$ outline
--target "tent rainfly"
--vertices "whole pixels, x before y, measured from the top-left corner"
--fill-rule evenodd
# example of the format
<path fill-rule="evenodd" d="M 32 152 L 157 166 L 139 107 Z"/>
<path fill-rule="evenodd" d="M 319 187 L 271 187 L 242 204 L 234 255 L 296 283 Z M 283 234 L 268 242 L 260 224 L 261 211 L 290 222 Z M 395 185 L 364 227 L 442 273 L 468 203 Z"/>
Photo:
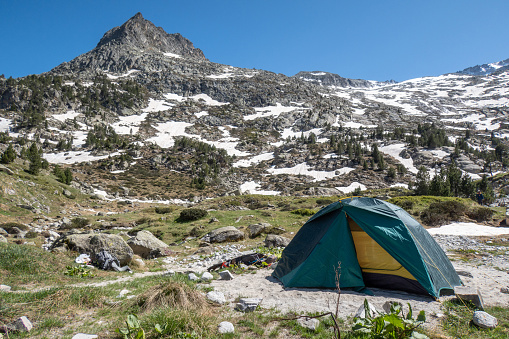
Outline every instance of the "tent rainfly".
<path fill-rule="evenodd" d="M 370 293 L 365 287 L 370 287 L 397 290 L 420 294 L 428 294 L 436 298 L 440 296 L 441 290 L 450 289 L 461 284 L 461 280 L 444 252 L 427 231 L 403 209 L 393 204 L 373 198 L 349 198 L 331 204 L 319 211 L 308 220 L 285 249 L 273 275 L 279 279 L 285 287 L 311 287 L 336 288 L 336 270 L 338 270 L 340 288 L 349 288 Z"/>

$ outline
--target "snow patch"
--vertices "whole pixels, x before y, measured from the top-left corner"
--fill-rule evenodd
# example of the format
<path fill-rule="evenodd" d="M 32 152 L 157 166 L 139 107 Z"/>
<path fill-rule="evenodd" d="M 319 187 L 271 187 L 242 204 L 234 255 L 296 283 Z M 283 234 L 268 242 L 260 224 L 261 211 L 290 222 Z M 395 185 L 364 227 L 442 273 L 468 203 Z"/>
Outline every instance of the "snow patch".
<path fill-rule="evenodd" d="M 293 111 L 297 109 L 303 109 L 299 107 L 289 106 L 283 106 L 279 103 L 276 103 L 276 106 L 258 107 L 254 108 L 257 113 L 252 115 L 244 116 L 244 120 L 253 120 L 259 118 L 270 117 L 268 116 L 278 117 L 280 114 Z"/>
<path fill-rule="evenodd" d="M 91 155 L 90 152 L 74 151 L 68 151 L 70 152 L 51 153 L 47 153 L 43 154 L 43 158 L 47 160 L 49 163 L 58 164 L 72 164 L 93 161 L 101 160 L 106 158 L 115 156 L 120 155 L 120 152 L 117 152 L 106 155 L 96 156 Z"/>
<path fill-rule="evenodd" d="M 412 173 L 417 174 L 418 170 L 413 164 L 413 160 L 411 158 L 407 159 L 401 158 L 400 154 L 405 148 L 406 150 L 405 144 L 391 144 L 393 145 L 382 146 L 384 147 L 379 147 L 379 151 L 389 155 L 391 156 L 400 162 L 406 169 Z"/>
<path fill-rule="evenodd" d="M 312 176 L 314 182 L 319 181 L 325 180 L 348 173 L 354 170 L 354 168 L 346 167 L 339 169 L 335 171 L 321 171 L 311 170 L 309 165 L 305 162 L 290 168 L 277 168 L 273 167 L 267 170 L 270 173 L 274 175 L 282 174 L 299 175 Z"/>
<path fill-rule="evenodd" d="M 233 167 L 248 167 L 259 164 L 263 161 L 270 160 L 274 158 L 273 152 L 269 153 L 263 153 L 248 159 L 243 159 L 238 161 L 233 164 Z"/>
<path fill-rule="evenodd" d="M 59 121 L 64 122 L 68 119 L 73 119 L 79 115 L 81 114 L 72 110 L 71 110 L 66 113 L 62 114 L 58 114 L 51 116 L 55 119 Z"/>
<path fill-rule="evenodd" d="M 250 182 L 246 182 L 241 185 L 240 185 L 239 189 L 241 193 L 251 194 L 264 195 L 278 195 L 281 193 L 278 191 L 269 191 L 259 190 L 260 184 L 254 181 L 248 181 Z"/>
<path fill-rule="evenodd" d="M 139 115 L 123 116 L 119 116 L 120 121 L 117 122 L 111 125 L 117 134 L 135 134 L 138 132 L 140 124 L 145 120 L 149 113 L 143 113 Z"/>
<path fill-rule="evenodd" d="M 349 185 L 350 186 L 342 187 L 335 187 L 343 193 L 346 194 L 350 193 L 354 191 L 358 188 L 360 188 L 360 190 L 366 190 L 366 186 L 362 184 L 357 182 L 354 182 Z"/>
<path fill-rule="evenodd" d="M 493 236 L 504 235 L 509 234 L 509 227 L 493 227 L 481 225 L 473 223 L 459 222 L 454 223 L 436 228 L 427 229 L 428 232 L 433 235 L 452 235 L 475 236 Z"/>
<path fill-rule="evenodd" d="M 168 53 L 163 53 L 163 55 L 168 57 L 175 58 L 182 58 L 182 56 L 174 53 L 166 52 Z"/>

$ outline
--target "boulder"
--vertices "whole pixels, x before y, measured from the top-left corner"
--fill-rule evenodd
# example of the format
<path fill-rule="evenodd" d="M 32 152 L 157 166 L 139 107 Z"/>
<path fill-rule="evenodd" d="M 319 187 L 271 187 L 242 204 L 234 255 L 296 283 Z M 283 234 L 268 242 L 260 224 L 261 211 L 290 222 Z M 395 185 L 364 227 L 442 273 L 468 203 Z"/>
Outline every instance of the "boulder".
<path fill-rule="evenodd" d="M 193 273 L 189 273 L 188 275 L 188 279 L 192 281 L 197 281 L 200 279 Z"/>
<path fill-rule="evenodd" d="M 285 247 L 289 244 L 291 240 L 287 238 L 278 235 L 270 234 L 269 234 L 264 241 L 265 247 Z"/>
<path fill-rule="evenodd" d="M 32 330 L 33 326 L 29 319 L 25 316 L 22 316 L 15 321 L 7 325 L 6 326 L 7 330 L 13 332 L 29 332 Z"/>
<path fill-rule="evenodd" d="M 7 285 L 0 285 L 0 291 L 3 292 L 9 292 L 11 291 L 11 287 Z"/>
<path fill-rule="evenodd" d="M 135 237 L 128 239 L 127 243 L 130 247 L 134 254 L 141 256 L 143 258 L 152 258 L 156 256 L 164 255 L 165 251 L 169 252 L 169 246 L 165 243 L 154 236 L 151 232 L 143 230 L 138 232 Z"/>
<path fill-rule="evenodd" d="M 107 251 L 116 257 L 119 261 L 121 266 L 129 264 L 133 256 L 133 252 L 131 248 L 119 235 L 104 234 L 86 233 L 84 234 L 72 234 L 63 236 L 56 240 L 50 248 L 50 249 L 54 251 L 58 248 L 63 248 L 81 253 L 89 254 L 93 262 L 97 254 L 103 250 Z"/>
<path fill-rule="evenodd" d="M 234 327 L 232 323 L 226 321 L 222 321 L 218 326 L 218 331 L 220 334 L 233 333 L 234 333 Z"/>
<path fill-rule="evenodd" d="M 2 235 L 0 235 L 0 243 L 8 243 L 8 240 Z"/>
<path fill-rule="evenodd" d="M 472 320 L 474 324 L 482 328 L 485 328 L 492 329 L 498 326 L 498 319 L 494 317 L 487 313 L 483 311 L 475 311 L 473 315 L 473 316 Z"/>
<path fill-rule="evenodd" d="M 255 311 L 263 299 L 261 298 L 241 298 L 237 304 L 236 303 L 235 310 L 237 310 L 243 312 L 251 312 Z"/>
<path fill-rule="evenodd" d="M 313 331 L 316 331 L 320 323 L 318 319 L 314 318 L 299 318 L 298 320 L 297 318 L 297 323 L 302 327 L 306 328 Z"/>
<path fill-rule="evenodd" d="M 212 243 L 219 243 L 227 241 L 234 241 L 243 240 L 245 236 L 244 233 L 233 226 L 227 226 L 212 231 L 205 235 L 201 240 L 206 241 Z"/>
<path fill-rule="evenodd" d="M 252 224 L 247 227 L 248 234 L 250 238 L 254 238 L 261 234 L 262 233 L 267 229 L 273 228 L 272 227 L 272 225 L 268 223 L 258 223 L 256 224 Z"/>
<path fill-rule="evenodd" d="M 0 227 L 0 235 L 6 235 L 4 236 L 8 235 L 8 233 L 5 229 Z"/>
<path fill-rule="evenodd" d="M 226 303 L 226 299 L 223 293 L 215 291 L 211 291 L 206 294 L 206 298 L 212 302 L 215 303 L 220 304 L 224 304 Z"/>
<path fill-rule="evenodd" d="M 232 280 L 234 277 L 231 273 L 230 271 L 227 270 L 219 272 L 220 278 L 222 280 Z"/>
<path fill-rule="evenodd" d="M 0 172 L 4 172 L 10 175 L 14 175 L 15 174 L 12 170 L 7 167 L 4 167 L 6 166 L 0 164 Z"/>
<path fill-rule="evenodd" d="M 212 274 L 208 272 L 204 272 L 201 277 L 202 280 L 209 281 L 213 279 L 213 278 Z"/>

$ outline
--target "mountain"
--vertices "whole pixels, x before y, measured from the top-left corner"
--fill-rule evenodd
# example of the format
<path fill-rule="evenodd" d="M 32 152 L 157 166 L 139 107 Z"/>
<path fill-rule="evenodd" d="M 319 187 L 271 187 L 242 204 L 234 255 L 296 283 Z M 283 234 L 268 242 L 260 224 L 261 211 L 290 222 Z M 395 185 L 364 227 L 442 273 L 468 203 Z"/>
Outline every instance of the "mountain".
<path fill-rule="evenodd" d="M 214 197 L 218 195 L 247 193 L 294 195 L 331 195 L 366 188 L 408 187 L 408 183 L 415 181 L 419 166 L 426 166 L 432 176 L 451 164 L 453 159 L 464 175 L 476 179 L 504 170 L 506 166 L 509 106 L 509 72 L 503 70 L 484 76 L 454 74 L 414 79 L 398 83 L 347 79 L 328 72 L 301 72 L 292 77 L 261 70 L 239 68 L 212 62 L 188 40 L 179 34 L 169 34 L 137 14 L 123 24 L 106 32 L 94 49 L 43 74 L 16 79 L 0 78 L 0 133 L 0 154 L 11 144 L 19 156 L 27 154 L 31 140 L 37 140 L 47 162 L 73 168 L 73 185 L 84 192 L 114 198 L 159 200 Z"/>
<path fill-rule="evenodd" d="M 381 86 L 389 84 L 393 84 L 397 82 L 390 80 L 392 81 L 381 82 L 358 79 L 353 79 L 345 78 L 333 73 L 319 71 L 309 72 L 302 71 L 293 76 L 300 79 L 320 85 L 325 86 L 345 87 L 350 88 L 369 88 Z"/>
<path fill-rule="evenodd" d="M 505 59 L 505 60 L 493 63 L 487 64 L 478 65 L 471 67 L 469 67 L 461 71 L 457 72 L 459 74 L 479 76 L 483 76 L 491 74 L 498 71 L 505 71 L 509 70 L 509 59 Z"/>

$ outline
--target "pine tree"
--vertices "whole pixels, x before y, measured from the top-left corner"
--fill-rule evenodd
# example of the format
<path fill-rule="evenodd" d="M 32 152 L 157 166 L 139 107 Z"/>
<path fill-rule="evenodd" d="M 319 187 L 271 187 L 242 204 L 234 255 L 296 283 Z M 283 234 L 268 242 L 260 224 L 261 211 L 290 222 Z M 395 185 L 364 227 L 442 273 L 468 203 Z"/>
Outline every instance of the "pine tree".
<path fill-rule="evenodd" d="M 32 144 L 28 151 L 28 159 L 30 162 L 28 171 L 29 173 L 34 175 L 38 175 L 42 167 L 42 158 L 39 150 L 36 144 L 37 143 L 32 143 Z"/>
<path fill-rule="evenodd" d="M 16 158 L 16 153 L 13 148 L 12 144 L 9 144 L 8 148 L 6 150 L 2 155 L 0 160 L 1 160 L 2 163 L 7 164 L 12 163 Z"/>
<path fill-rule="evenodd" d="M 427 170 L 425 166 L 420 166 L 418 172 L 416 176 L 415 191 L 417 195 L 427 195 L 429 190 L 429 182 L 430 178 Z"/>

